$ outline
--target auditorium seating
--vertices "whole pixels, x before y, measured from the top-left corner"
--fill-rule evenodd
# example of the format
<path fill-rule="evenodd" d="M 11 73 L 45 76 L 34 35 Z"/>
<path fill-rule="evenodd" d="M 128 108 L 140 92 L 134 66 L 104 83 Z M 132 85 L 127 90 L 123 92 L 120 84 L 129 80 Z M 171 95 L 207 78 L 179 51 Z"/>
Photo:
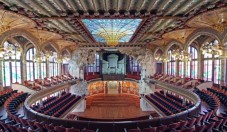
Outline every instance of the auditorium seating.
<path fill-rule="evenodd" d="M 53 85 L 57 85 L 61 83 L 69 81 L 73 79 L 75 79 L 69 74 L 65 74 L 67 75 L 53 76 L 49 78 L 45 77 L 44 79 L 35 79 L 34 81 L 26 80 L 25 80 L 23 85 L 30 89 L 38 91 L 42 89 L 42 87 L 51 87 Z"/>
<path fill-rule="evenodd" d="M 36 120 L 32 120 L 28 119 L 23 115 L 20 114 L 17 110 L 17 109 L 21 103 L 23 103 L 25 100 L 29 95 L 30 94 L 24 93 L 22 92 L 18 93 L 15 91 L 13 91 L 12 95 L 9 97 L 7 99 L 4 104 L 4 108 L 5 108 L 8 115 L 8 117 L 3 119 L 1 115 L 0 118 L 0 131 L 11 132 L 17 132 L 15 131 L 24 132 L 44 132 L 48 131 L 63 132 L 80 132 L 80 130 L 81 129 L 73 128 L 68 128 L 61 126 L 55 126 L 52 124 L 41 122 L 37 122 Z M 85 128 L 86 129 L 81 130 L 81 131 L 86 132 L 95 132 L 94 130 L 90 130 Z M 5 92 L 5 93 L 9 92 L 9 90 L 3 92 Z M 97 129 L 96 132 L 98 131 Z"/>
<path fill-rule="evenodd" d="M 177 98 L 176 96 L 171 95 L 167 93 L 167 95 L 164 95 L 163 91 L 159 92 L 155 92 L 154 94 L 146 95 L 145 97 L 155 105 L 164 113 L 167 115 L 175 114 L 185 110 L 192 107 L 192 106 L 193 105 L 185 103 L 187 104 L 185 105 L 184 106 L 182 99 Z M 179 101 L 180 100 L 180 103 Z"/>
<path fill-rule="evenodd" d="M 42 105 L 43 106 L 39 105 L 34 105 L 30 107 L 34 109 L 32 110 L 38 111 L 36 112 L 42 113 L 46 115 L 57 117 L 59 117 L 68 109 L 74 104 L 82 97 L 78 96 L 72 95 L 69 93 L 64 93 L 60 96 L 62 97 L 56 98 L 56 97 L 50 100 L 47 101 L 49 102 Z"/>

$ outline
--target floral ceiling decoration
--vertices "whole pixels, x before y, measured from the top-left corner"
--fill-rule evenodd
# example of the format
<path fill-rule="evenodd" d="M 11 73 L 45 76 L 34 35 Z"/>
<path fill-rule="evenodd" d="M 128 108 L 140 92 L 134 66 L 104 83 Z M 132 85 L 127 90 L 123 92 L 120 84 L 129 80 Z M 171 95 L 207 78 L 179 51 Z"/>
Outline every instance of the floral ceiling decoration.
<path fill-rule="evenodd" d="M 115 46 L 120 42 L 129 42 L 133 35 L 136 30 L 140 24 L 142 20 L 143 19 L 82 19 L 82 21 L 87 28 L 90 32 L 97 42 L 105 42 L 110 46 Z"/>

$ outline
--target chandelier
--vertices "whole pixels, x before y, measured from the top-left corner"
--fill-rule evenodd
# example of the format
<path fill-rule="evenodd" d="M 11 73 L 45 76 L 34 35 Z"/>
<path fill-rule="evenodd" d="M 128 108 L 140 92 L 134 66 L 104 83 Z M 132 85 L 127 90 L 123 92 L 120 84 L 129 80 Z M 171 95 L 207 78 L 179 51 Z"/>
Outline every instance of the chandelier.
<path fill-rule="evenodd" d="M 209 42 L 204 43 L 201 47 L 202 54 L 211 54 L 212 56 L 212 54 L 216 57 L 222 56 L 223 54 L 223 50 L 224 48 L 219 44 L 217 40 L 213 40 L 215 41 L 209 43 Z"/>
<path fill-rule="evenodd" d="M 164 60 L 164 56 L 160 54 L 156 54 L 155 56 L 155 60 L 159 61 L 163 61 Z"/>
<path fill-rule="evenodd" d="M 185 61 L 191 61 L 191 54 L 186 51 L 178 49 L 174 49 L 173 51 L 172 49 L 172 57 L 176 59 L 176 60 Z"/>
<path fill-rule="evenodd" d="M 33 58 L 33 61 L 37 63 L 43 62 L 42 61 L 44 57 L 42 54 L 38 53 L 36 53 Z"/>
<path fill-rule="evenodd" d="M 0 58 L 3 59 L 6 57 L 11 57 L 17 55 L 15 54 L 20 55 L 21 55 L 21 49 L 18 45 L 8 44 L 4 46 L 0 46 Z"/>
<path fill-rule="evenodd" d="M 45 58 L 48 59 L 52 57 L 53 57 L 53 52 L 51 51 L 46 51 L 44 55 Z"/>

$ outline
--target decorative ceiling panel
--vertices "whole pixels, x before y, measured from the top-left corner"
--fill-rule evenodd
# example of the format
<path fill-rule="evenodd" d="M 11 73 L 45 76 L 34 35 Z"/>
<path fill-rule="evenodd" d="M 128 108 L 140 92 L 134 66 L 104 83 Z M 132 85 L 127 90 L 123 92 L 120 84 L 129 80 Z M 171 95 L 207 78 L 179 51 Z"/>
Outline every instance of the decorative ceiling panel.
<path fill-rule="evenodd" d="M 142 21 L 135 33 L 131 38 L 127 38 L 125 41 L 130 39 L 130 41 L 125 43 L 121 43 L 120 46 L 127 46 L 134 45 L 141 46 L 157 40 L 162 39 L 162 35 L 166 33 L 181 29 L 188 28 L 188 26 L 197 28 L 205 25 L 201 23 L 196 25 L 191 21 L 203 21 L 208 16 L 201 16 L 204 18 L 195 18 L 191 20 L 194 17 L 205 12 L 218 9 L 222 7 L 226 7 L 227 3 L 225 0 L 0 0 L 1 9 L 9 10 L 28 17 L 35 21 L 37 25 L 36 28 L 40 30 L 45 30 L 63 35 L 63 39 L 75 42 L 82 46 L 95 45 L 104 45 L 97 42 L 89 31 L 80 20 L 85 19 L 141 19 Z M 209 19 L 213 24 L 217 24 L 218 19 L 223 17 L 218 14 L 213 19 Z M 218 27 L 215 29 L 223 29 Z M 185 23 L 190 20 L 187 24 Z"/>
<path fill-rule="evenodd" d="M 87 28 L 93 36 L 97 42 L 105 42 L 109 39 L 114 39 L 119 42 L 129 42 L 132 36 L 138 27 L 142 20 L 140 19 L 82 19 L 82 21 Z"/>

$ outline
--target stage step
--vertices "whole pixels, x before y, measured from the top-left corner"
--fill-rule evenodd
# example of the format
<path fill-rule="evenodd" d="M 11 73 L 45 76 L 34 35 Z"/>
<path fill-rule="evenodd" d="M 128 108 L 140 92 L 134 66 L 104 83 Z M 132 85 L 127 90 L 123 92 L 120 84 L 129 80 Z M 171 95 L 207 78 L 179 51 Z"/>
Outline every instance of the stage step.
<path fill-rule="evenodd" d="M 126 106 L 133 106 L 131 105 L 138 107 L 140 107 L 140 103 L 139 98 L 138 96 L 123 94 L 105 94 L 101 95 L 100 97 L 100 95 L 96 95 L 88 97 L 86 101 L 86 107 L 89 108 L 92 106 L 105 107 L 109 107 Z"/>

